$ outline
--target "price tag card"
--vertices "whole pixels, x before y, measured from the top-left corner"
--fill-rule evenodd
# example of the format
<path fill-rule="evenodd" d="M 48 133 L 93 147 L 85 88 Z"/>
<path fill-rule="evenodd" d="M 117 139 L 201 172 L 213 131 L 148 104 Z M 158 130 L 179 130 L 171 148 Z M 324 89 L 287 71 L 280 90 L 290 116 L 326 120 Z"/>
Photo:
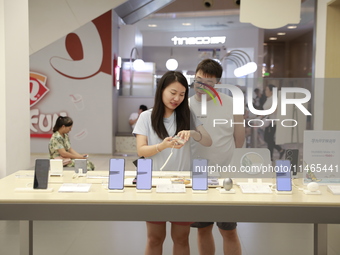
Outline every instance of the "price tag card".
<path fill-rule="evenodd" d="M 158 184 L 156 187 L 156 192 L 159 193 L 185 193 L 186 191 L 185 184 Z"/>
<path fill-rule="evenodd" d="M 298 169 L 298 171 L 302 170 L 304 178 L 304 184 L 307 184 L 311 182 L 316 182 L 320 184 L 340 183 L 340 171 L 339 167 L 340 163 L 340 131 L 313 131 L 309 130 L 304 132 L 303 157 L 303 164 L 296 167 L 303 169 Z"/>

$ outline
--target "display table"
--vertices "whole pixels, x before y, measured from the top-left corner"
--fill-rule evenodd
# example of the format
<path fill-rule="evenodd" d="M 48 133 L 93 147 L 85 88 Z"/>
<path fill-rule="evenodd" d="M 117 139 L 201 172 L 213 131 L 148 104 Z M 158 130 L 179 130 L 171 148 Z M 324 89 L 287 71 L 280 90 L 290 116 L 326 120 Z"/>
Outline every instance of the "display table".
<path fill-rule="evenodd" d="M 235 194 L 221 194 L 217 189 L 209 189 L 208 193 L 194 194 L 191 188 L 187 188 L 186 193 L 171 194 L 157 193 L 154 188 L 151 193 L 137 193 L 134 187 L 126 187 L 123 193 L 110 193 L 107 189 L 107 181 L 108 171 L 96 171 L 88 173 L 88 177 L 73 178 L 74 171 L 64 171 L 64 177 L 49 177 L 49 188 L 53 188 L 53 192 L 15 192 L 16 188 L 32 187 L 34 171 L 20 171 L 0 180 L 0 220 L 15 220 L 22 221 L 20 230 L 21 240 L 21 254 L 32 254 L 32 221 L 42 220 L 47 221 L 61 220 L 100 221 L 206 221 L 249 222 L 304 223 L 315 224 L 314 232 L 315 240 L 314 254 L 326 254 L 327 248 L 327 224 L 340 224 L 340 196 L 331 194 L 324 185 L 320 187 L 322 195 L 306 195 L 301 191 L 293 188 L 293 194 L 288 195 L 270 194 L 243 194 L 234 184 Z M 70 182 L 77 183 L 93 183 L 89 193 L 59 193 L 58 190 L 62 184 Z M 160 177 L 154 178 L 162 178 L 171 177 L 161 172 Z M 301 181 L 295 180 L 296 186 Z"/>

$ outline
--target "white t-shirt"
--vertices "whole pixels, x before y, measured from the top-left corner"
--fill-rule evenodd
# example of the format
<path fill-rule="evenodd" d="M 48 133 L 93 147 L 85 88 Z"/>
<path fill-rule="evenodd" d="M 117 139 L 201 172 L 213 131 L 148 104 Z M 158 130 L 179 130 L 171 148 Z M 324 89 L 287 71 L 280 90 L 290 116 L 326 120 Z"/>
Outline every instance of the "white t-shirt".
<path fill-rule="evenodd" d="M 173 148 L 173 154 L 170 159 L 166 165 L 163 169 L 165 171 L 191 171 L 191 153 L 190 142 L 188 141 L 182 148 L 178 149 Z M 142 135 L 147 136 L 148 145 L 155 145 L 161 143 L 163 140 L 159 138 L 155 131 L 153 130 L 151 122 L 151 118 L 152 108 L 141 113 L 134 129 L 133 132 L 134 135 L 138 134 Z M 172 148 L 168 148 L 150 157 L 153 162 L 153 170 L 159 171 L 160 169 L 166 161 L 171 152 Z M 169 136 L 176 136 L 176 125 L 175 112 L 168 118 L 163 118 L 164 124 Z M 202 124 L 200 122 L 196 122 L 196 127 Z"/>
<path fill-rule="evenodd" d="M 129 118 L 129 120 L 134 120 L 138 118 L 138 113 L 132 113 Z M 134 129 L 134 128 L 136 124 L 137 123 L 135 123 L 131 125 L 132 129 Z"/>
<path fill-rule="evenodd" d="M 194 159 L 198 157 L 208 159 L 208 166 L 216 166 L 217 163 L 220 166 L 227 166 L 230 164 L 234 149 L 235 149 L 234 132 L 234 123 L 232 127 L 230 123 L 233 118 L 233 102 L 232 97 L 222 93 L 219 93 L 222 103 L 222 107 L 216 99 L 216 103 L 212 100 L 207 101 L 207 113 L 205 117 L 201 113 L 201 102 L 197 101 L 194 96 L 190 97 L 189 102 L 191 110 L 195 113 L 197 118 L 202 122 L 204 127 L 210 135 L 212 140 L 212 145 L 209 147 L 205 147 L 198 143 L 192 143 L 192 151 Z M 226 120 L 228 124 L 216 124 L 214 128 L 214 119 L 224 120 L 217 123 L 222 123 Z"/>

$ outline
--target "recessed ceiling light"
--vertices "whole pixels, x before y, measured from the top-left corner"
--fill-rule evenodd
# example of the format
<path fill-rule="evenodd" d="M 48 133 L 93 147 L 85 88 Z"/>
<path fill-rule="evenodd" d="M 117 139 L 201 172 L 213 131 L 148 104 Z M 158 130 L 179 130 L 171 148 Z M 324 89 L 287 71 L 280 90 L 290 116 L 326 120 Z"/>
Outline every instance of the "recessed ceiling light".
<path fill-rule="evenodd" d="M 191 23 L 182 23 L 183 26 L 191 26 Z"/>
<path fill-rule="evenodd" d="M 157 27 L 157 25 L 155 24 L 148 24 L 148 27 Z"/>
<path fill-rule="evenodd" d="M 277 40 L 277 37 L 270 37 L 269 40 Z"/>
<path fill-rule="evenodd" d="M 296 26 L 289 26 L 286 28 L 291 29 L 296 29 L 298 27 Z"/>
<path fill-rule="evenodd" d="M 281 32 L 277 33 L 277 35 L 286 35 L 286 33 L 284 32 Z"/>

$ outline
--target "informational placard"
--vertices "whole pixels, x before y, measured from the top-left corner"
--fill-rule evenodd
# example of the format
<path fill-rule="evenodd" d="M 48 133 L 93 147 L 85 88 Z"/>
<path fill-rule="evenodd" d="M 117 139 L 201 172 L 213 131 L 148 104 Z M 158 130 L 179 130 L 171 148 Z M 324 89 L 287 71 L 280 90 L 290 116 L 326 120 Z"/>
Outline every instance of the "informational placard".
<path fill-rule="evenodd" d="M 297 167 L 302 168 L 303 172 L 304 183 L 316 182 L 320 184 L 340 183 L 340 171 L 339 167 L 340 163 L 340 131 L 308 131 L 310 130 L 304 132 L 303 157 L 303 164 Z"/>

